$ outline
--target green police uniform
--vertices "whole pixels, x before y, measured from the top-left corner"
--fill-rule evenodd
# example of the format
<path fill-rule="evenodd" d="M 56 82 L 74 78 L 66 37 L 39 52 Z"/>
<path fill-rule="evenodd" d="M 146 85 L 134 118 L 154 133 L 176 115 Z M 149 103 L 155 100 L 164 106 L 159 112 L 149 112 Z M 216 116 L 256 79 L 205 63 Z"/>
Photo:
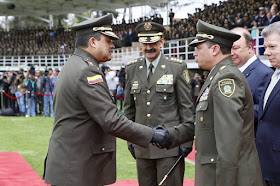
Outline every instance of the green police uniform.
<path fill-rule="evenodd" d="M 103 73 L 99 68 L 99 64 L 91 54 L 82 49 L 76 48 L 74 53 L 64 65 L 57 79 L 54 90 L 54 103 L 55 121 L 51 138 L 49 142 L 49 146 L 48 153 L 45 164 L 45 182 L 52 185 L 63 186 L 100 186 L 114 183 L 116 179 L 116 136 L 129 141 L 146 148 L 150 142 L 154 132 L 148 127 L 135 123 L 129 120 L 124 116 L 117 114 L 117 108 L 113 103 L 112 98 Z M 112 24 L 112 14 L 95 19 L 90 20 L 73 27 L 78 35 L 84 34 L 96 31 L 115 39 L 116 37 L 108 26 Z"/>
<path fill-rule="evenodd" d="M 262 178 L 260 166 L 255 144 L 254 133 L 254 106 L 250 88 L 244 76 L 232 62 L 231 57 L 227 57 L 214 66 L 199 93 L 196 111 L 195 140 L 196 157 L 195 168 L 195 186 L 204 186 L 258 186 L 262 186 Z M 198 33 L 195 39 L 190 43 L 193 45 L 207 41 L 211 41 L 231 47 L 232 43 L 240 37 L 227 30 L 199 21 L 197 25 Z M 189 131 L 186 127 L 181 126 L 169 130 L 173 143 L 170 147 L 180 144 L 180 140 L 186 140 L 192 137 Z"/>
<path fill-rule="evenodd" d="M 124 113 L 128 118 L 138 123 L 155 127 L 158 125 L 162 125 L 167 128 L 173 127 L 183 123 L 187 125 L 193 125 L 193 118 L 190 81 L 187 66 L 184 61 L 174 58 L 166 57 L 160 53 L 158 63 L 152 77 L 148 83 L 147 76 L 147 71 L 146 58 L 142 57 L 134 60 L 128 63 L 126 69 L 126 79 Z M 172 166 L 179 156 L 179 146 L 169 150 L 164 149 L 160 149 L 152 145 L 145 148 L 135 145 L 135 151 L 137 166 L 139 186 L 157 185 Z M 143 43 L 153 43 L 160 40 L 164 30 L 163 26 L 155 23 L 142 23 L 136 29 L 139 37 L 139 41 Z M 164 185 L 182 185 L 184 172 L 184 160 L 182 159 L 169 176 Z M 181 146 L 192 148 L 192 142 Z"/>

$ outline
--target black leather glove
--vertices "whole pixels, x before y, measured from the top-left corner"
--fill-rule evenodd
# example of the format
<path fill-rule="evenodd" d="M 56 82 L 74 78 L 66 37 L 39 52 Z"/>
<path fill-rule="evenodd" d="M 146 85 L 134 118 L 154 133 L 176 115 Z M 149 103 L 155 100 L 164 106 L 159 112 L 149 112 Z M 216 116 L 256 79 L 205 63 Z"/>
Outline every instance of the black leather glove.
<path fill-rule="evenodd" d="M 171 143 L 171 138 L 167 129 L 160 125 L 156 126 L 158 127 L 152 128 L 153 130 L 153 136 L 151 142 L 151 143 L 159 148 L 164 148 L 168 147 Z"/>
<path fill-rule="evenodd" d="M 179 154 L 183 156 L 184 158 L 188 156 L 188 154 L 192 151 L 192 147 L 184 147 L 180 146 L 179 149 Z"/>
<path fill-rule="evenodd" d="M 128 146 L 128 150 L 129 150 L 134 159 L 136 159 L 134 148 L 134 145 L 133 144 L 129 144 Z"/>

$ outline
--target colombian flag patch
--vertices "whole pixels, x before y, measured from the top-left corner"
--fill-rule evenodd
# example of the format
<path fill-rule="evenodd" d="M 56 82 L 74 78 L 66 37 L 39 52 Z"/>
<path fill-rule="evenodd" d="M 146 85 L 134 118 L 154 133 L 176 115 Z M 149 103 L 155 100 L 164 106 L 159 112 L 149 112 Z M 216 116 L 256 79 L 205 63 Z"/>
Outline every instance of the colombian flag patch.
<path fill-rule="evenodd" d="M 96 75 L 92 77 L 87 77 L 88 83 L 91 84 L 95 84 L 101 82 L 103 82 L 103 79 L 101 75 Z"/>

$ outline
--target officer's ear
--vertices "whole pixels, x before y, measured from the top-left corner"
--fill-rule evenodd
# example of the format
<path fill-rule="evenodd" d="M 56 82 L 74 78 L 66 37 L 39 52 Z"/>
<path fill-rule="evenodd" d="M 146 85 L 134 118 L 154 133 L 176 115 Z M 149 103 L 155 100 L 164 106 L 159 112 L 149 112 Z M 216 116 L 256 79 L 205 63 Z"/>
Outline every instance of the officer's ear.
<path fill-rule="evenodd" d="M 213 56 L 216 56 L 220 51 L 220 46 L 218 45 L 214 45 L 211 47 L 212 51 L 211 51 Z"/>
<path fill-rule="evenodd" d="M 97 40 L 95 37 L 91 37 L 89 40 L 88 45 L 88 47 L 91 47 L 96 48 Z"/>
<path fill-rule="evenodd" d="M 160 48 L 163 47 L 165 41 L 164 38 L 161 38 L 159 42 L 160 42 Z"/>

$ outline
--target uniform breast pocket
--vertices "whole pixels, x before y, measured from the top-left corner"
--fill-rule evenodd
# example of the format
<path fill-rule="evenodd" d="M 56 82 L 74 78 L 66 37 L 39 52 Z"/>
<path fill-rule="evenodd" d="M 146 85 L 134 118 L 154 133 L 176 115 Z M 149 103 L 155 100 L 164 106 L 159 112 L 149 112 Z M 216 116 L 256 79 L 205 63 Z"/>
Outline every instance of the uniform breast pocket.
<path fill-rule="evenodd" d="M 141 87 L 137 87 L 139 88 L 132 88 L 130 94 L 132 94 L 134 99 L 134 101 L 137 105 L 139 103 L 140 99 L 139 94 L 140 96 L 141 91 Z"/>
<path fill-rule="evenodd" d="M 206 114 L 208 109 L 208 102 L 206 101 L 200 101 L 197 106 L 196 109 L 196 127 L 204 129 L 208 129 L 212 128 L 212 124 L 210 119 L 209 117 L 208 119 Z"/>
<path fill-rule="evenodd" d="M 173 85 L 156 85 L 157 99 L 159 103 L 164 104 L 172 104 L 175 100 L 174 88 Z"/>

